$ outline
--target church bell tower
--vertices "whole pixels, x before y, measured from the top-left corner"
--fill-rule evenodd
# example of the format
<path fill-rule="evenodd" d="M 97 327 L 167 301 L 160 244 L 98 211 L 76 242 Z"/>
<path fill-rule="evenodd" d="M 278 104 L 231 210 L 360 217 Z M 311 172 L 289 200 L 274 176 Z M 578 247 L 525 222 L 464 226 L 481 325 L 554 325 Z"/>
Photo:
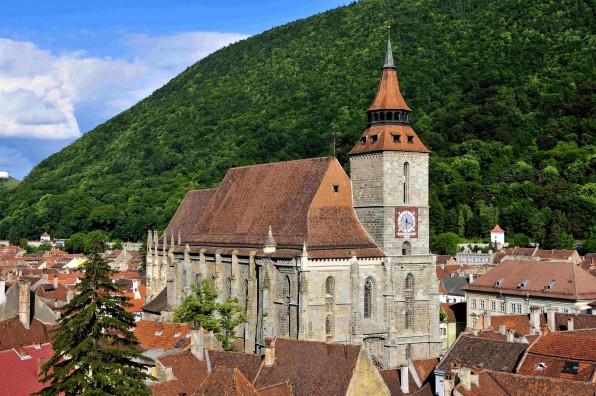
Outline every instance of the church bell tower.
<path fill-rule="evenodd" d="M 356 145 L 349 153 L 354 206 L 359 219 L 369 234 L 381 249 L 390 256 L 429 255 L 429 212 L 428 199 L 429 151 L 411 127 L 409 116 L 411 110 L 404 100 L 400 92 L 396 68 L 394 63 L 390 39 L 388 39 L 385 61 L 377 94 L 367 112 L 368 120 L 367 127 Z"/>

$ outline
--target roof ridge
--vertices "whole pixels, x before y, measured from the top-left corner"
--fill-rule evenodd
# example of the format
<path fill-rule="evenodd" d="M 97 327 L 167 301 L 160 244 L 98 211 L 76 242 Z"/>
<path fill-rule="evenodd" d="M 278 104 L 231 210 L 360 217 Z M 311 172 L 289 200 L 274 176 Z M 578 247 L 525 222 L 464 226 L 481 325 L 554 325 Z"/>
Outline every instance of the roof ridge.
<path fill-rule="evenodd" d="M 507 391 L 496 378 L 492 375 L 492 371 L 488 370 L 486 372 L 494 381 L 499 387 L 500 388 L 504 391 L 504 393 L 508 395 L 513 395 Z"/>
<path fill-rule="evenodd" d="M 336 157 L 328 156 L 324 157 L 305 158 L 292 160 L 283 161 L 279 161 L 263 163 L 248 165 L 246 165 L 235 167 L 230 168 L 229 171 L 238 169 L 242 169 L 250 167 L 254 167 L 269 166 L 273 165 L 290 163 L 294 162 L 320 160 L 331 160 L 336 159 Z M 214 189 L 217 190 L 217 188 Z"/>

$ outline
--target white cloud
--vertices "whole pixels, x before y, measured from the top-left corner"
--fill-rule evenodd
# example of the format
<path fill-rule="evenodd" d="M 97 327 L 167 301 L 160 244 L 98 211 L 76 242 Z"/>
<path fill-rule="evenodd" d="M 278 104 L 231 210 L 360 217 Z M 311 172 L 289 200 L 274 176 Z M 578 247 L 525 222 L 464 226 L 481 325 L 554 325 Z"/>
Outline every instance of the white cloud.
<path fill-rule="evenodd" d="M 125 55 L 120 58 L 102 58 L 90 56 L 85 51 L 80 51 L 57 54 L 39 48 L 33 43 L 0 38 L 0 138 L 66 139 L 78 137 L 81 133 L 77 116 L 98 123 L 131 106 L 164 84 L 171 78 L 198 60 L 226 45 L 247 37 L 239 34 L 207 32 L 186 32 L 167 36 L 154 36 L 139 34 L 128 36 L 119 42 L 125 48 Z"/>

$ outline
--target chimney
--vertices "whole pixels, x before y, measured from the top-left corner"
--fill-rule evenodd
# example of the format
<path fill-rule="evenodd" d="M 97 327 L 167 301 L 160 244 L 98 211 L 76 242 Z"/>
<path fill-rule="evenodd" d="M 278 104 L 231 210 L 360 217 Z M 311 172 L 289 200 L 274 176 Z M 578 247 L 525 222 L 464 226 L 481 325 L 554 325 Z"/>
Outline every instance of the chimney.
<path fill-rule="evenodd" d="M 549 328 L 548 323 L 547 325 L 546 323 L 541 325 L 541 334 L 544 335 L 548 333 L 549 332 Z"/>
<path fill-rule="evenodd" d="M 406 366 L 402 366 L 400 369 L 400 389 L 402 393 L 407 394 L 409 393 L 409 372 L 407 364 Z"/>
<path fill-rule="evenodd" d="M 443 389 L 443 395 L 451 396 L 452 392 L 454 388 L 454 380 L 456 376 L 454 373 L 449 372 L 444 374 Z"/>
<path fill-rule="evenodd" d="M 504 325 L 499 325 L 499 333 L 503 334 L 504 336 L 506 333 L 506 326 Z"/>
<path fill-rule="evenodd" d="M 265 349 L 264 364 L 266 367 L 270 367 L 274 365 L 275 359 L 275 339 L 273 338 L 265 338 Z"/>
<path fill-rule="evenodd" d="M 547 320 L 549 329 L 552 333 L 556 331 L 556 313 L 555 308 L 551 307 L 550 306 L 547 310 Z"/>
<path fill-rule="evenodd" d="M 536 330 L 540 329 L 540 307 L 533 304 L 530 308 L 530 323 L 532 328 Z"/>
<path fill-rule="evenodd" d="M 68 304 L 72 299 L 74 296 L 74 294 L 72 290 L 68 290 L 67 293 L 66 297 L 67 301 Z"/>
<path fill-rule="evenodd" d="M 570 331 L 574 331 L 574 321 L 572 317 L 571 317 L 567 319 L 567 330 Z"/>
<path fill-rule="evenodd" d="M 54 288 L 57 288 L 58 286 L 58 276 L 56 275 L 54 275 L 53 282 Z"/>
<path fill-rule="evenodd" d="M 5 293 L 6 289 L 6 285 L 5 280 L 0 280 L 0 304 L 4 303 L 5 299 L 6 301 Z"/>
<path fill-rule="evenodd" d="M 30 328 L 30 289 L 31 285 L 30 281 L 22 280 L 18 280 L 19 300 L 19 319 L 25 328 L 28 329 Z"/>
<path fill-rule="evenodd" d="M 491 312 L 489 311 L 484 311 L 483 318 L 484 316 L 484 329 L 492 329 L 491 318 Z"/>
<path fill-rule="evenodd" d="M 475 274 L 471 273 L 469 275 L 469 283 L 472 283 L 474 280 L 474 275 Z"/>
<path fill-rule="evenodd" d="M 512 330 L 508 330 L 506 334 L 506 338 L 507 342 L 514 342 L 514 331 Z"/>
<path fill-rule="evenodd" d="M 193 326 L 191 330 L 191 342 L 190 346 L 191 352 L 198 360 L 203 361 L 204 359 L 204 337 L 203 328 L 199 326 Z"/>
<path fill-rule="evenodd" d="M 42 368 L 43 364 L 45 364 L 47 357 L 43 356 L 37 359 L 37 377 L 39 378 L 41 375 L 43 370 Z"/>

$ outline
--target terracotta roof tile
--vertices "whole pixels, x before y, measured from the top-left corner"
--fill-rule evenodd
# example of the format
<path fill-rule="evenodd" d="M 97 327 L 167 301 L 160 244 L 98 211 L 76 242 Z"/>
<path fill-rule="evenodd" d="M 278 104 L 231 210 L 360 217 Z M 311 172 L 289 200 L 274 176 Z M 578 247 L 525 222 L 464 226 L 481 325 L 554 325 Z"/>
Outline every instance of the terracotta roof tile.
<path fill-rule="evenodd" d="M 504 294 L 524 295 L 528 293 L 533 296 L 552 297 L 575 300 L 582 299 L 594 299 L 596 295 L 596 279 L 576 264 L 564 262 L 508 260 L 501 263 L 463 289 L 496 293 L 500 291 Z M 523 287 L 517 287 L 527 279 L 528 283 Z M 555 282 L 549 289 L 545 288 L 551 281 Z M 495 286 L 496 281 L 502 279 L 500 286 Z"/>
<path fill-rule="evenodd" d="M 541 337 L 539 341 L 530 348 L 528 352 L 540 355 L 587 361 L 596 362 L 596 330 L 576 330 L 578 331 L 560 332 L 550 332 Z"/>
<path fill-rule="evenodd" d="M 530 376 L 506 373 L 486 370 L 478 374 L 478 386 L 472 385 L 472 394 L 498 396 L 502 395 L 513 396 L 533 396 L 556 395 L 593 396 L 596 389 L 596 384 L 576 381 L 570 381 L 545 377 Z M 461 392 L 464 384 L 459 384 L 456 389 Z"/>
<path fill-rule="evenodd" d="M 254 354 L 242 353 L 238 352 L 208 351 L 212 367 L 234 367 L 240 369 L 242 372 L 249 380 L 254 381 L 260 369 L 262 362 L 261 356 Z"/>
<path fill-rule="evenodd" d="M 181 239 L 186 240 L 189 238 L 217 190 L 215 189 L 206 189 L 202 190 L 193 190 L 188 192 L 172 218 L 164 233 L 169 239 L 172 233 L 174 234 L 176 243 L 178 240 L 178 232 L 180 231 Z"/>
<path fill-rule="evenodd" d="M 506 368 L 510 372 L 514 370 L 520 357 L 528 345 L 515 342 L 509 342 L 478 337 L 462 334 L 448 352 L 441 360 L 436 369 L 445 371 L 449 369 L 451 362 L 455 359 L 461 359 L 462 366 L 467 367 L 471 367 L 482 363 L 486 369 L 499 370 Z"/>
<path fill-rule="evenodd" d="M 330 344 L 321 342 L 292 340 L 278 337 L 275 341 L 275 364 L 271 367 L 263 367 L 255 383 L 258 389 L 285 381 L 289 381 L 296 395 L 312 395 L 323 394 L 336 395 L 345 394 L 353 374 L 357 358 L 360 352 L 361 346 L 337 344 Z"/>
<path fill-rule="evenodd" d="M 357 219 L 352 206 L 351 184 L 349 179 L 335 158 L 316 158 L 311 159 L 264 164 L 230 169 L 209 204 L 188 241 L 182 241 L 195 245 L 229 247 L 251 247 L 259 249 L 265 244 L 270 224 L 279 249 L 293 248 L 301 249 L 305 241 L 309 248 L 343 249 L 378 249 Z M 333 193 L 333 185 L 339 186 L 339 192 Z M 378 250 L 377 255 L 382 255 L 382 251 Z"/>
<path fill-rule="evenodd" d="M 31 346 L 27 346 L 23 348 L 28 357 L 24 358 L 13 349 L 0 352 L 0 393 L 8 395 L 28 395 L 41 389 L 44 385 L 38 381 L 38 367 L 40 358 L 50 359 L 54 352 L 50 344 L 46 343 L 38 347 Z"/>
<path fill-rule="evenodd" d="M 294 394 L 290 384 L 287 382 L 283 382 L 285 383 L 270 386 L 262 388 L 257 391 L 259 396 L 293 396 Z"/>
<path fill-rule="evenodd" d="M 490 231 L 493 232 L 504 232 L 504 231 L 498 224 Z"/>
<path fill-rule="evenodd" d="M 392 396 L 396 396 L 409 395 L 415 392 L 419 389 L 410 372 L 408 376 L 408 381 L 409 393 L 403 393 L 401 390 L 401 374 L 399 369 L 391 369 L 389 370 L 383 370 L 379 371 L 385 383 L 389 389 Z"/>
<path fill-rule="evenodd" d="M 184 349 L 190 345 L 190 336 L 191 326 L 184 324 L 177 324 L 160 322 L 142 321 L 138 321 L 135 326 L 134 333 L 139 342 L 141 348 L 146 349 L 152 348 L 165 350 L 178 349 Z"/>
<path fill-rule="evenodd" d="M 411 111 L 404 100 L 400 92 L 397 74 L 395 69 L 384 68 L 382 73 L 377 94 L 371 105 L 368 109 L 368 111 L 379 110 L 402 110 Z"/>
<path fill-rule="evenodd" d="M 180 396 L 181 394 L 192 395 L 205 380 L 208 375 L 206 363 L 197 359 L 189 350 L 185 351 L 161 356 L 156 359 L 166 367 L 171 367 L 173 375 L 175 379 L 171 381 L 157 383 L 150 386 L 154 396 Z"/>
<path fill-rule="evenodd" d="M 431 375 L 439 362 L 439 358 L 431 358 L 429 359 L 413 360 L 412 363 L 420 380 L 423 385 Z"/>
<path fill-rule="evenodd" d="M 243 375 L 241 371 L 236 368 L 218 367 L 213 370 L 206 379 L 199 387 L 194 395 L 199 396 L 220 396 L 218 395 L 233 396 L 239 395 L 246 396 L 257 395 L 257 392 L 252 383 Z"/>
<path fill-rule="evenodd" d="M 349 154 L 354 155 L 383 151 L 398 151 L 413 152 L 430 153 L 410 125 L 398 125 L 385 124 L 383 125 L 371 125 L 365 130 L 360 139 Z"/>
<path fill-rule="evenodd" d="M 17 317 L 13 317 L 6 320 L 0 321 L 0 351 L 27 345 L 39 344 L 49 342 L 51 339 L 50 331 L 55 327 L 52 325 L 48 325 L 43 323 L 36 318 L 31 319 L 30 329 L 26 329 Z"/>
<path fill-rule="evenodd" d="M 536 376 L 558 378 L 577 381 L 591 381 L 595 372 L 596 366 L 595 362 L 580 362 L 563 358 L 557 358 L 529 353 L 524 357 L 523 361 L 517 371 L 518 374 L 532 375 Z M 577 369 L 574 374 L 565 372 L 564 367 L 570 363 L 576 364 Z"/>

